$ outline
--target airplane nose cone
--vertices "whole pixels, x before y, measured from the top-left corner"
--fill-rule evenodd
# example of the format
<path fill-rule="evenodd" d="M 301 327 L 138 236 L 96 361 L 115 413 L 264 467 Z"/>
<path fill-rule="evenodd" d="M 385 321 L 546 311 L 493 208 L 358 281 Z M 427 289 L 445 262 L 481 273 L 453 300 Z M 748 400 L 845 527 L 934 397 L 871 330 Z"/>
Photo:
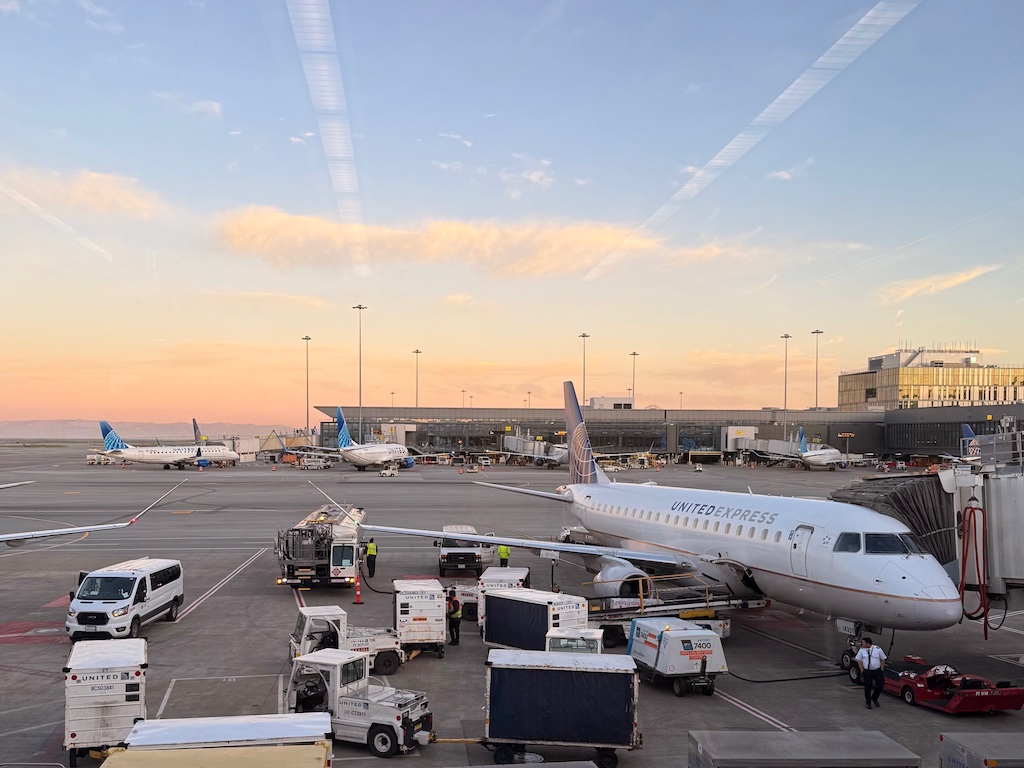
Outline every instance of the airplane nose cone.
<path fill-rule="evenodd" d="M 957 623 L 962 617 L 962 607 L 957 590 L 951 583 L 927 587 L 922 592 L 923 599 L 917 602 L 915 609 L 915 617 L 918 621 L 921 629 L 939 629 L 951 626 Z"/>

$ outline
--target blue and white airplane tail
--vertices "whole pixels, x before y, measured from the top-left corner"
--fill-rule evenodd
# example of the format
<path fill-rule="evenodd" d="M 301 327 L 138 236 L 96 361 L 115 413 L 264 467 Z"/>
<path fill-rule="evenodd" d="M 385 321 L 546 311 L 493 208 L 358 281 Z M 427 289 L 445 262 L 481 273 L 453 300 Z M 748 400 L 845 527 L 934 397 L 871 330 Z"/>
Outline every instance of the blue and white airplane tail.
<path fill-rule="evenodd" d="M 578 402 L 572 381 L 566 381 L 564 385 L 564 395 L 566 430 L 569 453 L 569 462 L 570 484 L 610 483 L 609 479 L 598 466 L 592 450 L 592 446 Z"/>
<path fill-rule="evenodd" d="M 132 447 L 124 442 L 107 421 L 100 421 L 99 423 L 104 442 L 104 449 L 108 451 L 120 450 Z"/>
<path fill-rule="evenodd" d="M 199 444 L 205 441 L 206 439 L 202 434 L 200 429 L 195 418 L 193 418 L 194 438 L 196 444 Z"/>
<path fill-rule="evenodd" d="M 976 437 L 976 435 L 972 428 L 968 424 L 964 423 L 962 425 L 962 434 L 963 438 L 968 440 Z"/>
<path fill-rule="evenodd" d="M 337 406 L 336 418 L 338 429 L 338 443 L 337 447 L 341 449 L 358 447 L 360 444 L 354 441 L 351 436 L 349 429 L 341 408 Z"/>
<path fill-rule="evenodd" d="M 799 437 L 799 452 L 802 454 L 807 453 L 808 449 L 805 435 L 801 426 L 798 431 Z"/>

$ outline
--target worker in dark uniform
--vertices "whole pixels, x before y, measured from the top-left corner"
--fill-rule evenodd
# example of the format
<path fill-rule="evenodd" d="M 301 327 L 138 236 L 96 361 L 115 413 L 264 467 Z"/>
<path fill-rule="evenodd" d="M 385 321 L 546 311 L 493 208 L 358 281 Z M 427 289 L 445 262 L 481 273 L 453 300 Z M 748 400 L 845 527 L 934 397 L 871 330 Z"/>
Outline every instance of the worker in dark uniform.
<path fill-rule="evenodd" d="M 365 548 L 368 577 L 373 577 L 375 574 L 376 561 L 378 550 L 373 538 L 370 538 Z"/>
<path fill-rule="evenodd" d="M 448 594 L 447 612 L 448 624 L 451 645 L 458 645 L 460 637 L 460 628 L 462 616 L 462 611 L 460 602 L 457 598 L 454 590 L 450 590 Z"/>

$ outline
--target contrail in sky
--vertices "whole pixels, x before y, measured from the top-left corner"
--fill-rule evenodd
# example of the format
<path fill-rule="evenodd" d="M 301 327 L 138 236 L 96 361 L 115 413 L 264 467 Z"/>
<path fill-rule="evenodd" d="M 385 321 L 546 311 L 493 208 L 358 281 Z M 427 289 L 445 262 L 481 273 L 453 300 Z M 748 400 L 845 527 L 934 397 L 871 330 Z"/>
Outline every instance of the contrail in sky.
<path fill-rule="evenodd" d="M 60 232 L 69 236 L 81 246 L 99 257 L 108 263 L 113 263 L 114 259 L 110 253 L 92 240 L 81 234 L 68 224 L 16 190 L 0 182 L 0 190 L 17 203 L 34 214 Z"/>
<path fill-rule="evenodd" d="M 609 254 L 584 277 L 585 282 L 598 279 L 630 252 L 630 241 L 635 238 L 656 238 L 655 229 L 677 213 L 684 203 L 693 198 L 769 134 L 773 128 L 781 124 L 917 6 L 919 0 L 884 0 L 878 3 L 730 142 L 705 166 L 696 171 L 687 183 L 678 190 L 673 197 L 631 233 L 617 249 Z"/>
<path fill-rule="evenodd" d="M 350 252 L 355 275 L 367 278 L 371 273 L 368 247 L 363 229 L 363 215 L 345 94 L 328 0 L 288 0 L 287 6 L 317 121 L 341 223 L 359 225 L 349 228 L 347 245 Z"/>

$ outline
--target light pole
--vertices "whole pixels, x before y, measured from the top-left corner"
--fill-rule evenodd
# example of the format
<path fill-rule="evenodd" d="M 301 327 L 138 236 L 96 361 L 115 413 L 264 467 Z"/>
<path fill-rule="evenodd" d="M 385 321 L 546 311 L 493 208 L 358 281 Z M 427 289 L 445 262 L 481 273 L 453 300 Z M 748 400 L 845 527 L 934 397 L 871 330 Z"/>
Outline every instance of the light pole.
<path fill-rule="evenodd" d="M 470 395 L 470 402 L 471 410 L 473 407 L 473 400 L 474 396 L 472 395 Z"/>
<path fill-rule="evenodd" d="M 634 399 L 633 405 L 635 410 L 635 381 L 636 358 L 639 353 L 635 351 L 630 353 L 632 360 L 632 396 Z"/>
<path fill-rule="evenodd" d="M 627 389 L 628 399 L 632 399 L 632 397 L 633 389 L 629 387 Z"/>
<path fill-rule="evenodd" d="M 362 313 L 367 307 L 361 304 L 351 307 L 358 311 L 358 316 L 359 320 L 358 325 L 358 396 L 359 416 L 358 414 L 359 441 L 363 441 L 362 416 L 362 368 L 361 345 L 361 317 Z"/>
<path fill-rule="evenodd" d="M 416 363 L 415 370 L 415 407 L 419 408 L 418 407 L 418 361 L 421 350 L 417 349 L 413 349 L 413 353 L 416 357 L 415 358 Z"/>
<path fill-rule="evenodd" d="M 586 409 L 586 340 L 590 335 L 584 332 L 578 335 L 583 341 L 583 365 L 582 388 L 582 393 L 583 397 L 582 402 L 582 407 Z"/>
<path fill-rule="evenodd" d="M 391 398 L 391 407 L 394 407 L 394 398 L 395 392 L 393 391 L 390 392 Z"/>
<path fill-rule="evenodd" d="M 527 402 L 527 407 L 528 409 L 532 407 L 532 391 L 528 391 L 527 394 L 528 395 Z"/>
<path fill-rule="evenodd" d="M 310 435 L 309 422 L 309 342 L 312 338 L 307 335 L 301 338 L 306 342 L 305 346 L 306 358 L 306 436 L 308 441 Z"/>
<path fill-rule="evenodd" d="M 793 337 L 787 333 L 780 336 L 784 341 L 785 346 L 784 359 L 784 411 L 783 438 L 788 440 L 787 433 L 788 407 L 788 340 Z"/>
<path fill-rule="evenodd" d="M 815 409 L 818 410 L 818 348 L 819 338 L 823 331 L 817 329 L 811 332 L 815 337 Z"/>
<path fill-rule="evenodd" d="M 678 392 L 680 399 L 680 410 L 684 409 L 683 408 L 683 399 L 684 391 L 680 391 Z"/>
<path fill-rule="evenodd" d="M 465 405 L 465 399 L 466 391 L 468 390 L 463 389 L 461 390 L 462 396 L 462 406 L 464 409 Z"/>

